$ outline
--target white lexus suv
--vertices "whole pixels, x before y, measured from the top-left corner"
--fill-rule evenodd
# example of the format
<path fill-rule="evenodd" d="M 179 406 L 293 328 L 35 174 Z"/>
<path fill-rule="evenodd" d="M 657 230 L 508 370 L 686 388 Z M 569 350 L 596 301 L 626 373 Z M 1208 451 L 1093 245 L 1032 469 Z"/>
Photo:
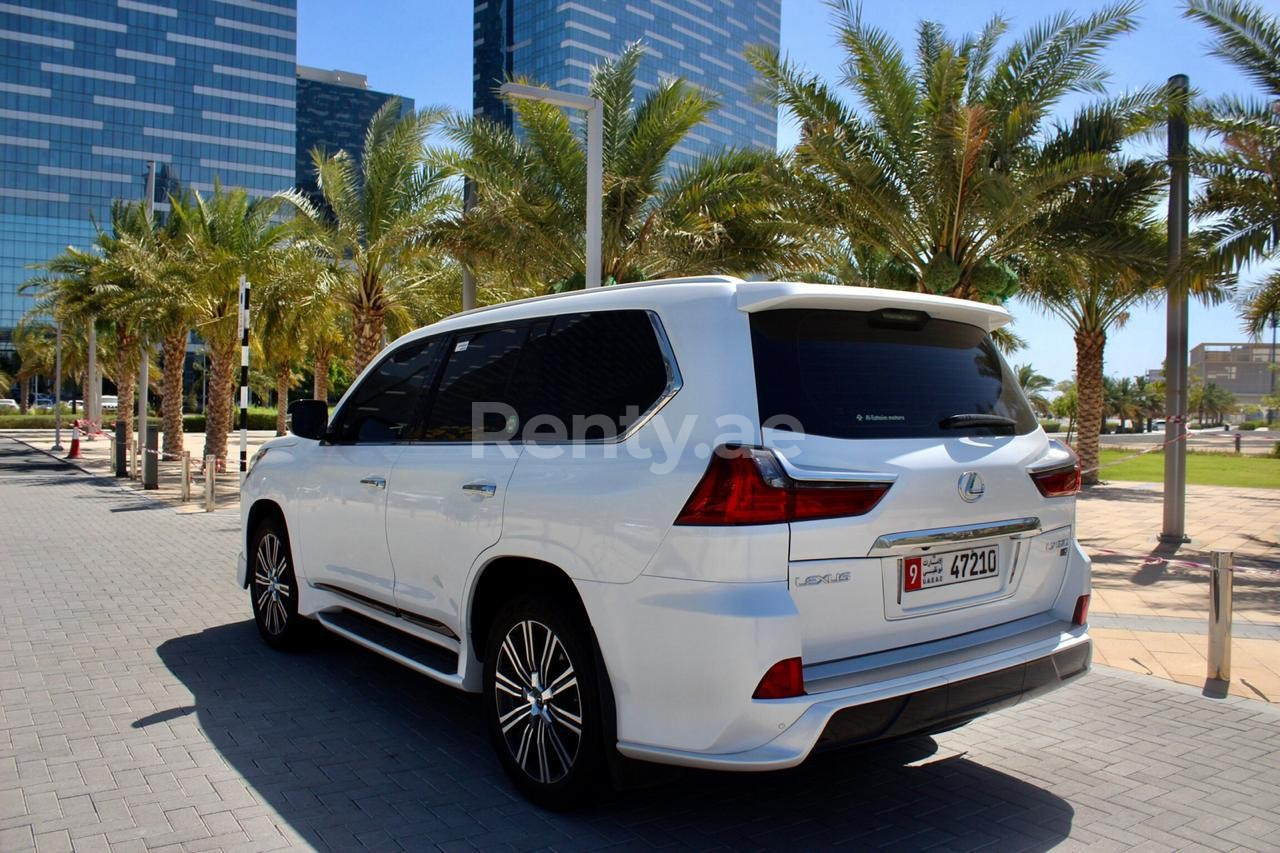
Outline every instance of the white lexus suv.
<path fill-rule="evenodd" d="M 952 728 L 1083 674 L 1092 658 L 1086 623 L 1091 568 L 1073 533 L 1079 471 L 1074 453 L 1045 436 L 989 333 L 1010 319 L 999 307 L 911 293 L 712 276 L 609 287 L 476 309 L 414 332 L 392 343 L 353 384 L 330 417 L 321 401 L 294 403 L 291 434 L 271 441 L 254 457 L 242 493 L 243 546 L 238 571 L 264 640 L 276 647 L 298 647 L 314 623 L 432 678 L 481 695 L 494 746 L 514 785 L 541 805 L 568 807 L 629 760 L 754 772 L 799 765 L 814 750 Z"/>

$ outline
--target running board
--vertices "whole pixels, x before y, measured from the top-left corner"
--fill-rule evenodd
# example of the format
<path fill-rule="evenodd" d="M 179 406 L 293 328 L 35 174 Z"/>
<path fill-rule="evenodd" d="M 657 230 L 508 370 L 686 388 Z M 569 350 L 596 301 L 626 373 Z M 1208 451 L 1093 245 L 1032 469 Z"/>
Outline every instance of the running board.
<path fill-rule="evenodd" d="M 462 687 L 462 679 L 458 673 L 459 655 L 444 648 L 351 610 L 344 610 L 316 613 L 317 620 L 328 630 L 431 678 L 458 687 Z"/>

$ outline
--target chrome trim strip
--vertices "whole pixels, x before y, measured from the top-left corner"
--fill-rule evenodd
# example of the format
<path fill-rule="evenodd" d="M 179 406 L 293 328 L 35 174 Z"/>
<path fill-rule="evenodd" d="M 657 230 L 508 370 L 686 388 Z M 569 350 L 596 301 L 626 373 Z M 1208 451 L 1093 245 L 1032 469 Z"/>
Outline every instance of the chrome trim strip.
<path fill-rule="evenodd" d="M 890 484 L 895 482 L 898 477 L 897 473 L 884 473 L 878 472 L 806 467 L 797 465 L 775 449 L 773 454 L 789 478 L 800 482 L 844 484 L 851 483 L 867 483 Z"/>
<path fill-rule="evenodd" d="M 871 548 L 870 555 L 874 555 L 877 551 L 881 551 L 910 546 L 930 546 L 946 543 L 1013 535 L 1039 531 L 1040 519 L 1036 517 L 1027 517 L 999 522 L 972 524 L 887 534 L 879 537 Z"/>
<path fill-rule="evenodd" d="M 342 597 L 392 617 L 402 619 L 437 634 L 456 640 L 460 640 L 457 634 L 442 622 L 404 610 L 344 588 L 323 582 L 311 582 L 310 586 Z"/>

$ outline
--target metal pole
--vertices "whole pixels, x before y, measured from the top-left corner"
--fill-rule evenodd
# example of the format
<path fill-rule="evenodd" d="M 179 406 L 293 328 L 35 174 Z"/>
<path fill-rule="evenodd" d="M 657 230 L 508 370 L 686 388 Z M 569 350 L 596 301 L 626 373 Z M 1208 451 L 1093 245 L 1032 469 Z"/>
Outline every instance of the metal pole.
<path fill-rule="evenodd" d="M 140 345 L 139 382 L 137 396 L 137 433 L 135 461 L 135 469 L 141 476 L 139 458 L 147 446 L 146 439 L 148 428 L 147 415 L 148 409 L 149 363 L 149 348 L 145 340 Z M 145 200 L 149 221 L 154 212 L 155 161 L 148 161 L 148 169 Z"/>
<path fill-rule="evenodd" d="M 243 274 L 240 278 L 240 301 L 241 313 L 240 317 L 241 335 L 240 434 L 240 480 L 242 484 L 247 474 L 247 436 L 249 393 L 249 340 L 250 318 L 250 286 Z"/>
<path fill-rule="evenodd" d="M 594 103 L 587 111 L 587 128 L 586 251 L 585 288 L 593 288 L 601 286 L 603 166 L 603 101 L 594 98 Z"/>
<path fill-rule="evenodd" d="M 87 370 L 89 379 L 88 384 L 88 396 L 85 402 L 85 414 L 90 423 L 90 429 L 101 423 L 100 392 L 100 382 L 97 369 L 97 353 L 96 324 L 94 319 L 90 318 L 88 325 L 88 361 Z"/>
<path fill-rule="evenodd" d="M 205 464 L 204 468 L 205 482 L 205 509 L 209 512 L 213 511 L 215 507 L 215 488 L 216 468 L 217 458 L 213 455 L 206 455 L 204 458 Z"/>
<path fill-rule="evenodd" d="M 1270 319 L 1272 333 L 1270 349 L 1269 368 L 1270 376 L 1269 393 L 1273 399 L 1276 393 L 1276 384 L 1277 362 L 1276 356 L 1277 340 L 1277 326 L 1280 322 L 1280 313 L 1273 312 Z M 1269 428 L 1273 423 L 1276 412 L 1276 404 L 1267 407 L 1266 420 Z"/>
<path fill-rule="evenodd" d="M 55 344 L 55 374 L 54 397 L 55 429 L 55 443 L 51 449 L 56 452 L 62 451 L 61 439 L 61 409 L 62 363 L 62 333 L 61 320 L 56 323 Z"/>
<path fill-rule="evenodd" d="M 191 500 L 191 455 L 190 451 L 183 450 L 182 455 L 182 472 L 181 499 L 184 503 Z"/>
<path fill-rule="evenodd" d="M 1179 544 L 1189 541 L 1185 533 L 1186 451 L 1188 319 L 1187 288 L 1181 283 L 1175 283 L 1174 276 L 1182 261 L 1189 220 L 1188 127 L 1184 106 L 1189 84 L 1187 75 L 1174 75 L 1167 81 L 1171 93 L 1180 96 L 1172 109 L 1167 126 L 1168 155 L 1170 171 L 1168 214 L 1168 279 L 1166 349 L 1166 417 L 1164 465 L 1163 524 L 1159 538 L 1161 542 Z"/>
<path fill-rule="evenodd" d="M 463 258 L 462 267 L 462 310 L 470 310 L 477 307 L 475 279 L 469 264 Z M 474 204 L 474 184 L 470 179 L 465 179 L 464 184 L 463 203 L 464 217 Z"/>
<path fill-rule="evenodd" d="M 1233 552 L 1213 551 L 1211 555 L 1211 577 L 1208 652 L 1208 679 L 1229 681 L 1231 676 L 1232 595 L 1233 589 Z"/>

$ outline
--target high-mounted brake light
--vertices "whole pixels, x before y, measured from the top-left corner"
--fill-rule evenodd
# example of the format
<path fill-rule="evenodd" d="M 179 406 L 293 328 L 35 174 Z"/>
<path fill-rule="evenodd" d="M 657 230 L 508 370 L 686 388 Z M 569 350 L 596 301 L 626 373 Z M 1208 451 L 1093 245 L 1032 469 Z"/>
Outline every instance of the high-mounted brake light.
<path fill-rule="evenodd" d="M 777 523 L 863 515 L 875 507 L 890 487 L 890 483 L 800 482 L 788 477 L 771 450 L 752 447 L 720 447 L 712 456 L 707 469 L 674 522 L 678 525 L 727 526 Z"/>
<path fill-rule="evenodd" d="M 767 670 L 753 694 L 753 699 L 777 699 L 788 698 L 805 695 L 801 657 L 794 657 L 779 661 Z"/>
<path fill-rule="evenodd" d="M 1061 497 L 1073 495 L 1079 492 L 1081 487 L 1081 468 L 1078 458 L 1064 465 L 1041 471 L 1031 472 L 1030 476 L 1043 496 L 1048 497 Z"/>

